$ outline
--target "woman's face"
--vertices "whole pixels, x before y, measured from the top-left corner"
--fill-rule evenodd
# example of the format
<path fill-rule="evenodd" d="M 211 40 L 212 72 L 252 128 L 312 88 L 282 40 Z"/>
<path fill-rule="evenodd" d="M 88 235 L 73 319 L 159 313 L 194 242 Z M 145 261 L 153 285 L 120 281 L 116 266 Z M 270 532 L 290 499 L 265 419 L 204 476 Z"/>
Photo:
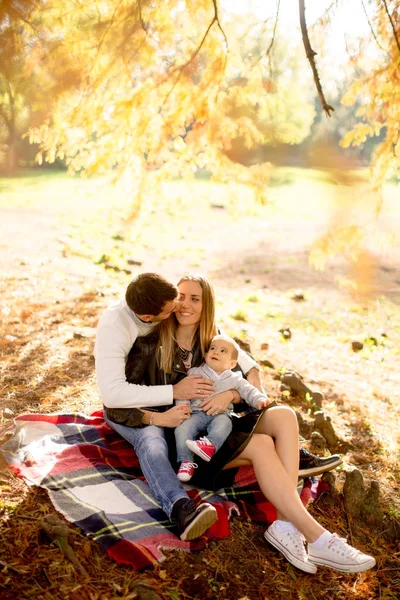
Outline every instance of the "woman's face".
<path fill-rule="evenodd" d="M 188 280 L 180 283 L 178 287 L 179 291 L 179 302 L 181 302 L 181 307 L 175 314 L 180 325 L 194 325 L 199 323 L 200 321 L 202 310 L 202 286 L 197 282 Z"/>

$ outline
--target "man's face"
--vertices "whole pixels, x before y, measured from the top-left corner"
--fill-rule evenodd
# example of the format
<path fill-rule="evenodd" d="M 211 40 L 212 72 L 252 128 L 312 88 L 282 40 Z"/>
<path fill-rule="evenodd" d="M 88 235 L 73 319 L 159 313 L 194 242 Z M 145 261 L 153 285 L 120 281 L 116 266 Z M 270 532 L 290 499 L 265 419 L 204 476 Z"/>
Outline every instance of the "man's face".
<path fill-rule="evenodd" d="M 205 357 L 206 364 L 219 374 L 234 367 L 237 361 L 232 359 L 233 346 L 228 342 L 220 339 L 218 340 L 213 340 Z"/>
<path fill-rule="evenodd" d="M 175 300 L 168 302 L 166 302 L 163 306 L 162 311 L 157 315 L 152 315 L 150 320 L 152 321 L 150 322 L 159 322 L 164 320 L 168 318 L 172 313 L 177 311 L 181 306 L 181 302 L 176 299 Z"/>

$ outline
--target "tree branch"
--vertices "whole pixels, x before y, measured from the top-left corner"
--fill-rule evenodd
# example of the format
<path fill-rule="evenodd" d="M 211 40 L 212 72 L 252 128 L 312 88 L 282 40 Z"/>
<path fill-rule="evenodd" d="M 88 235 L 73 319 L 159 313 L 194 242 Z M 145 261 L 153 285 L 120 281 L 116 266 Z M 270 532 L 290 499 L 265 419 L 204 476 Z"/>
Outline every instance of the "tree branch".
<path fill-rule="evenodd" d="M 253 64 L 255 65 L 266 56 L 268 57 L 269 63 L 270 73 L 270 77 L 272 80 L 272 68 L 270 54 L 274 44 L 275 43 L 276 33 L 278 22 L 280 7 L 280 0 L 278 0 L 277 3 L 276 8 L 276 12 L 272 36 L 270 43 L 266 52 L 261 54 Z M 266 20 L 264 23 L 268 22 Z"/>
<path fill-rule="evenodd" d="M 212 0 L 214 8 L 214 18 L 217 23 L 218 27 L 220 30 L 224 38 L 225 44 L 225 49 L 227 53 L 229 48 L 228 45 L 228 41 L 225 33 L 221 25 L 219 18 L 218 11 L 217 0 Z"/>
<path fill-rule="evenodd" d="M 300 24 L 304 48 L 312 70 L 315 84 L 322 107 L 327 116 L 330 117 L 330 112 L 335 109 L 327 103 L 325 99 L 315 61 L 316 52 L 311 47 L 309 39 L 305 16 L 305 0 L 299 0 L 299 10 Z"/>
<path fill-rule="evenodd" d="M 379 48 L 384 52 L 386 52 L 382 46 L 381 46 L 373 28 L 366 9 L 365 5 L 364 0 L 361 0 L 361 2 L 364 12 L 366 19 L 370 28 L 370 30 L 375 41 Z"/>
<path fill-rule="evenodd" d="M 383 3 L 393 31 L 394 37 L 399 51 L 400 53 L 400 44 L 398 36 L 397 38 L 397 33 L 391 16 L 390 12 L 389 12 L 386 0 L 382 0 Z"/>

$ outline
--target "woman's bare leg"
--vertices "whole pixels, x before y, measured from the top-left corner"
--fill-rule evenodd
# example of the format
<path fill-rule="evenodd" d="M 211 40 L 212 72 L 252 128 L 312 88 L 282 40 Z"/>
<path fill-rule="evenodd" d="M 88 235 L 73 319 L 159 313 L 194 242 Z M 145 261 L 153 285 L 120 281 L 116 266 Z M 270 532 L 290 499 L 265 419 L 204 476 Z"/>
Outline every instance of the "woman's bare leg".
<path fill-rule="evenodd" d="M 260 487 L 264 494 L 276 508 L 279 514 L 285 519 L 291 522 L 305 537 L 308 542 L 314 542 L 325 530 L 307 511 L 300 499 L 292 476 L 288 473 L 275 449 L 274 441 L 271 436 L 260 433 L 255 433 L 246 447 L 239 457 L 230 463 L 224 468 L 232 468 L 247 464 L 252 464 Z"/>
<path fill-rule="evenodd" d="M 272 437 L 275 443 L 275 449 L 282 463 L 295 486 L 297 485 L 298 478 L 299 458 L 299 434 L 297 418 L 295 413 L 290 407 L 282 406 L 277 406 L 265 411 L 259 420 L 254 432 L 268 435 Z"/>

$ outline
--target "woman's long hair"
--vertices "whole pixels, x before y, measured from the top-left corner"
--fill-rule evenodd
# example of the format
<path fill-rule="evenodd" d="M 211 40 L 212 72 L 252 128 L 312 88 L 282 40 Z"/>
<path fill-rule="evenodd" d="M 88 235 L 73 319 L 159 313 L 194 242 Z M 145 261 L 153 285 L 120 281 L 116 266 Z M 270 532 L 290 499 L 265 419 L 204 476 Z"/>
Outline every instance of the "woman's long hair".
<path fill-rule="evenodd" d="M 198 283 L 202 289 L 202 313 L 194 336 L 194 340 L 199 339 L 200 346 L 203 357 L 207 351 L 212 339 L 217 332 L 217 328 L 215 322 L 215 295 L 211 284 L 207 279 L 202 276 L 196 275 L 188 275 L 181 278 L 177 285 L 179 286 L 183 281 L 193 281 Z M 159 368 L 167 373 L 171 373 L 174 365 L 175 355 L 177 347 L 177 337 L 176 335 L 179 324 L 176 318 L 175 313 L 171 317 L 161 322 L 159 326 L 159 340 L 157 350 L 157 360 Z"/>

